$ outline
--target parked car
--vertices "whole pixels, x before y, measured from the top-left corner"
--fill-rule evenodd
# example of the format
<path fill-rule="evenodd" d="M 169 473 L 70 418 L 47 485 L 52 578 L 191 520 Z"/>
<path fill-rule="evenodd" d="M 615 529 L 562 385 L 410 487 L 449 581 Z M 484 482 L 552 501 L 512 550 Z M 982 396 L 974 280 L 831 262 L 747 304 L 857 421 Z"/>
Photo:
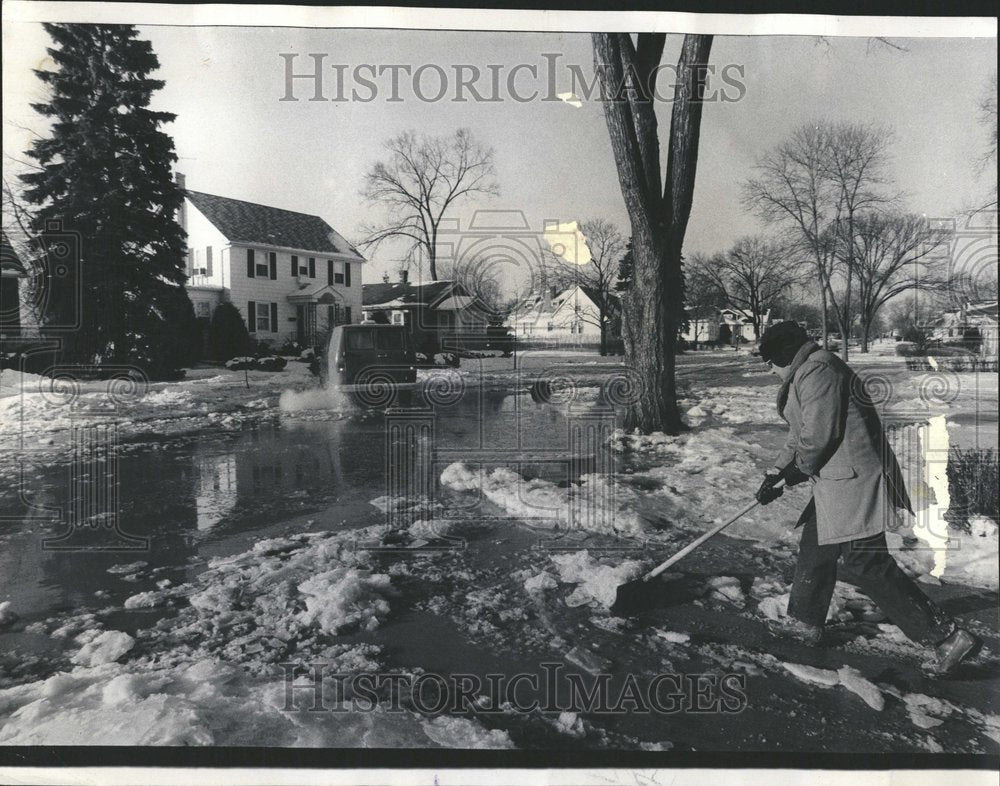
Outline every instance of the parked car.
<path fill-rule="evenodd" d="M 332 332 L 327 352 L 329 381 L 338 385 L 364 385 L 376 382 L 389 381 L 396 384 L 414 383 L 416 379 L 416 357 L 407 331 L 403 326 L 369 323 L 336 326 Z"/>

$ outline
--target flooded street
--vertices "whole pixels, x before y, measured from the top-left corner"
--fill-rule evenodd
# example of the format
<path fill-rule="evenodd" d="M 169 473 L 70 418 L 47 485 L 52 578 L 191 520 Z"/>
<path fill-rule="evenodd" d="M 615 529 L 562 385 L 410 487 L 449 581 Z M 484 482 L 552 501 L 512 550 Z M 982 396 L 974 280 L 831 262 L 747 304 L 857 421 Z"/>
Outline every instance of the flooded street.
<path fill-rule="evenodd" d="M 0 633 L 8 680 L 44 680 L 67 670 L 79 656 L 80 632 L 108 630 L 135 638 L 134 653 L 156 669 L 175 660 L 234 662 L 276 691 L 288 668 L 328 660 L 351 673 L 368 664 L 384 673 L 466 675 L 485 702 L 490 680 L 520 678 L 525 685 L 506 700 L 543 701 L 531 712 L 492 711 L 478 717 L 477 734 L 497 734 L 520 749 L 643 748 L 668 740 L 674 750 L 840 750 L 927 749 L 901 703 L 888 719 L 872 713 L 854 722 L 825 724 L 824 717 L 849 717 L 858 699 L 844 690 L 816 695 L 784 672 L 783 661 L 832 673 L 846 663 L 900 695 L 927 692 L 976 705 L 935 736 L 954 750 L 984 751 L 982 716 L 1000 709 L 976 687 L 997 675 L 995 656 L 971 666 L 947 689 L 931 688 L 916 668 L 921 650 L 862 620 L 863 602 L 830 626 L 834 646 L 817 650 L 772 639 L 759 611 L 788 588 L 795 552 L 793 523 L 807 496 L 795 490 L 763 513 L 756 511 L 688 557 L 654 588 L 655 607 L 629 619 L 609 615 L 607 594 L 624 575 L 661 560 L 744 503 L 760 470 L 780 447 L 786 429 L 774 411 L 775 379 L 751 357 L 681 357 L 677 382 L 691 431 L 679 437 L 637 437 L 614 431 L 620 414 L 612 382 L 624 378 L 616 362 L 574 364 L 524 356 L 519 369 L 476 367 L 437 372 L 386 409 L 370 409 L 307 385 L 277 387 L 265 398 L 230 407 L 230 427 L 172 429 L 163 414 L 137 429 L 126 423 L 117 468 L 117 517 L 112 528 L 99 516 L 70 529 L 74 464 L 65 450 L 26 464 L 22 482 L 6 478 L 0 496 L 5 511 L 18 511 L 0 536 L 0 597 L 14 600 L 20 622 Z M 747 703 L 735 714 L 561 711 L 575 689 L 593 689 L 596 669 L 610 673 L 609 699 L 655 683 L 659 675 L 735 675 Z M 984 637 L 996 635 L 995 595 L 944 584 L 929 589 Z M 952 444 L 979 448 L 988 438 L 986 410 L 967 407 L 946 416 Z M 908 435 L 928 414 L 910 405 L 900 378 L 904 407 L 894 421 Z M 78 537 L 99 546 L 104 537 L 134 550 L 58 550 Z M 295 627 L 303 614 L 332 614 L 333 628 Z M 774 717 L 797 717 L 804 736 Z M 404 730 L 402 740 L 423 740 L 422 732 Z M 858 737 L 858 721 L 879 734 Z M 892 372 L 873 364 L 861 376 Z M 282 710 L 296 725 L 303 714 Z"/>

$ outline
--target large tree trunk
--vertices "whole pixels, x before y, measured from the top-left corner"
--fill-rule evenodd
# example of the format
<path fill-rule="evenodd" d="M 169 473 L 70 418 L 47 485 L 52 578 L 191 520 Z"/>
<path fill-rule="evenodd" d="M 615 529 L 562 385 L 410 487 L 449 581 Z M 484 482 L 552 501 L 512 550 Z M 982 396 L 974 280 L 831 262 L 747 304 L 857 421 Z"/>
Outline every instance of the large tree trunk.
<path fill-rule="evenodd" d="M 677 68 L 665 181 L 660 185 L 658 124 L 652 102 L 642 90 L 659 64 L 665 40 L 662 34 L 640 34 L 636 48 L 628 34 L 593 34 L 595 66 L 605 85 L 605 116 L 632 231 L 633 273 L 631 285 L 623 298 L 627 362 L 640 379 L 627 411 L 624 428 L 675 433 L 685 428 L 677 409 L 674 373 L 674 357 L 683 304 L 682 247 L 693 196 L 702 108 L 701 98 L 707 70 L 696 66 L 707 63 L 712 36 L 685 35 Z M 627 73 L 637 75 L 640 85 L 625 81 Z M 625 84 L 627 96 L 614 93 Z"/>

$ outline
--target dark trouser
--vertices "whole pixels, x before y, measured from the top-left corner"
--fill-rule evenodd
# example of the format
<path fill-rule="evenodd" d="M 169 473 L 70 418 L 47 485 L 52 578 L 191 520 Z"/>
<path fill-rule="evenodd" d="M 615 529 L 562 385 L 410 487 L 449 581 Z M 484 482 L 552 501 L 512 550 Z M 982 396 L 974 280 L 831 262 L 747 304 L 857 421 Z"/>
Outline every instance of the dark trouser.
<path fill-rule="evenodd" d="M 856 586 L 877 604 L 881 611 L 911 639 L 929 645 L 935 645 L 949 636 L 954 628 L 954 621 L 932 602 L 901 569 L 888 551 L 884 533 L 838 544 L 818 545 L 816 519 L 813 515 L 804 524 L 788 610 L 789 616 L 811 625 L 822 626 L 825 622 L 838 574 L 838 560 L 843 562 L 840 579 Z"/>

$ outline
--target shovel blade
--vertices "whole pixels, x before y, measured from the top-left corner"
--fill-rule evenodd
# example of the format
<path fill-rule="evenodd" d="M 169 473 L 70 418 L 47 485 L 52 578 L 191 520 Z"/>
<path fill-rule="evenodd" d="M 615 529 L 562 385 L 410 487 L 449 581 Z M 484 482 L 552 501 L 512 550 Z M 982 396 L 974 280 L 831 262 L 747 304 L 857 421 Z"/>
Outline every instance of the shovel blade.
<path fill-rule="evenodd" d="M 626 583 L 617 587 L 616 598 L 610 609 L 611 613 L 620 616 L 628 616 L 656 606 L 658 593 L 653 582 L 647 582 L 640 578 Z"/>

